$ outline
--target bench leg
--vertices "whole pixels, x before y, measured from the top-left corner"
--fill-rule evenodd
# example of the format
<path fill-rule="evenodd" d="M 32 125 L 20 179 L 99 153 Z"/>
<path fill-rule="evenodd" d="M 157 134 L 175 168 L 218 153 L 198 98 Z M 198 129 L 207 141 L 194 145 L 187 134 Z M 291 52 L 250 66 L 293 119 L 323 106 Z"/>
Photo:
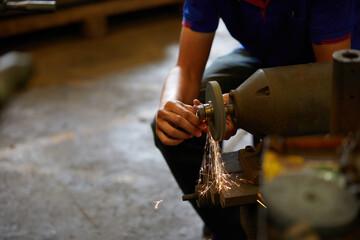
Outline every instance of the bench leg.
<path fill-rule="evenodd" d="M 101 37 L 107 34 L 108 28 L 107 16 L 93 16 L 84 20 L 83 24 L 83 28 L 82 30 L 85 37 L 92 38 Z"/>

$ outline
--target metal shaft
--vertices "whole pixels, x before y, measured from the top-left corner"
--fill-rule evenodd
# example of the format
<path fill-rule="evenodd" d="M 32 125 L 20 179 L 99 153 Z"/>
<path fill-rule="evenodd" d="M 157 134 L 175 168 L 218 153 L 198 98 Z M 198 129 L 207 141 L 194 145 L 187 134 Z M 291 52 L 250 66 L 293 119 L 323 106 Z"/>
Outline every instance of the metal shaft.
<path fill-rule="evenodd" d="M 214 109 L 211 102 L 209 102 L 202 105 L 200 105 L 197 107 L 197 111 L 196 113 L 200 120 L 203 121 L 208 120 L 212 120 L 214 116 Z M 232 114 L 234 109 L 232 104 L 225 104 L 225 113 L 230 115 Z"/>
<path fill-rule="evenodd" d="M 336 135 L 342 135 L 359 130 L 360 124 L 360 51 L 356 50 L 341 50 L 333 53 L 333 71 L 331 104 L 330 133 Z"/>

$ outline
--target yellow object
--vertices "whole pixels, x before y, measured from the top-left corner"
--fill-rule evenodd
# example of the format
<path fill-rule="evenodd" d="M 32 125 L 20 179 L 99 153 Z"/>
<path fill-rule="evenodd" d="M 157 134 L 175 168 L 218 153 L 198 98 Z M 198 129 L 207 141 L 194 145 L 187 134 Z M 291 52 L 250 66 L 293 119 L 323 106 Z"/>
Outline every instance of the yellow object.
<path fill-rule="evenodd" d="M 275 177 L 279 175 L 283 172 L 288 172 L 297 169 L 297 170 L 301 169 L 304 164 L 305 160 L 304 157 L 297 155 L 286 155 L 288 156 L 280 155 L 278 154 L 273 151 L 267 151 L 264 156 L 263 170 L 264 172 L 265 179 L 266 181 L 270 181 Z"/>
<path fill-rule="evenodd" d="M 278 155 L 275 152 L 271 151 L 267 151 L 264 156 L 263 169 L 266 182 L 271 180 L 275 177 L 278 176 L 281 171 L 281 163 L 280 163 Z"/>

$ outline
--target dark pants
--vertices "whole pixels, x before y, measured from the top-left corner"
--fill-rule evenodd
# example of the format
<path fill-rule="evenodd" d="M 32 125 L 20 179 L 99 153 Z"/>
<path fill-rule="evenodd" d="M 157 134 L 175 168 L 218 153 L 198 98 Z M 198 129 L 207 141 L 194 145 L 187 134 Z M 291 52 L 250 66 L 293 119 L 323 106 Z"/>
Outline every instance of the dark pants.
<path fill-rule="evenodd" d="M 171 171 L 184 194 L 189 194 L 194 192 L 199 176 L 199 172 L 204 152 L 204 148 L 206 135 L 204 134 L 199 138 L 194 138 L 184 141 L 177 146 L 169 146 L 163 145 L 155 133 L 155 121 L 152 121 L 152 128 L 154 135 L 155 143 L 163 155 Z M 248 52 L 238 49 L 233 52 L 225 56 L 219 58 L 205 71 L 202 83 L 202 87 L 198 99 L 203 102 L 205 98 L 205 89 L 207 81 L 218 81 L 224 94 L 236 88 L 257 70 L 261 65 L 259 61 L 255 58 L 250 56 Z M 191 203 L 213 235 L 213 239 L 219 240 L 242 239 L 246 239 L 246 236 L 240 224 L 240 212 L 239 208 L 199 208 L 194 200 Z"/>

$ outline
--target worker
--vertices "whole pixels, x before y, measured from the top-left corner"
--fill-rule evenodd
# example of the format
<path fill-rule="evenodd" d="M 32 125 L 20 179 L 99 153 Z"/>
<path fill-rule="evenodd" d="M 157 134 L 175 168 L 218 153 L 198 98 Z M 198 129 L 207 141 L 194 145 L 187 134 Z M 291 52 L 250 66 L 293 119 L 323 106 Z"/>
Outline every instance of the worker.
<path fill-rule="evenodd" d="M 184 194 L 193 193 L 202 160 L 204 150 L 206 126 L 198 118 L 195 113 L 194 100 L 196 105 L 204 101 L 204 90 L 207 82 L 211 80 L 218 81 L 224 93 L 236 88 L 259 68 L 308 63 L 318 61 L 331 61 L 333 52 L 342 49 L 360 49 L 360 1 L 352 0 L 186 0 L 183 9 L 183 17 L 178 58 L 176 65 L 170 72 L 164 83 L 159 108 L 152 126 L 154 133 L 155 143 L 162 153 L 171 171 Z M 191 202 L 211 233 L 213 239 L 246 239 L 246 235 L 240 225 L 239 220 L 239 211 L 231 208 L 219 209 L 198 208 L 195 202 Z M 218 26 L 220 17 L 233 37 L 242 44 L 229 54 L 218 58 L 205 70 L 214 35 Z M 227 120 L 227 138 L 236 132 Z"/>

